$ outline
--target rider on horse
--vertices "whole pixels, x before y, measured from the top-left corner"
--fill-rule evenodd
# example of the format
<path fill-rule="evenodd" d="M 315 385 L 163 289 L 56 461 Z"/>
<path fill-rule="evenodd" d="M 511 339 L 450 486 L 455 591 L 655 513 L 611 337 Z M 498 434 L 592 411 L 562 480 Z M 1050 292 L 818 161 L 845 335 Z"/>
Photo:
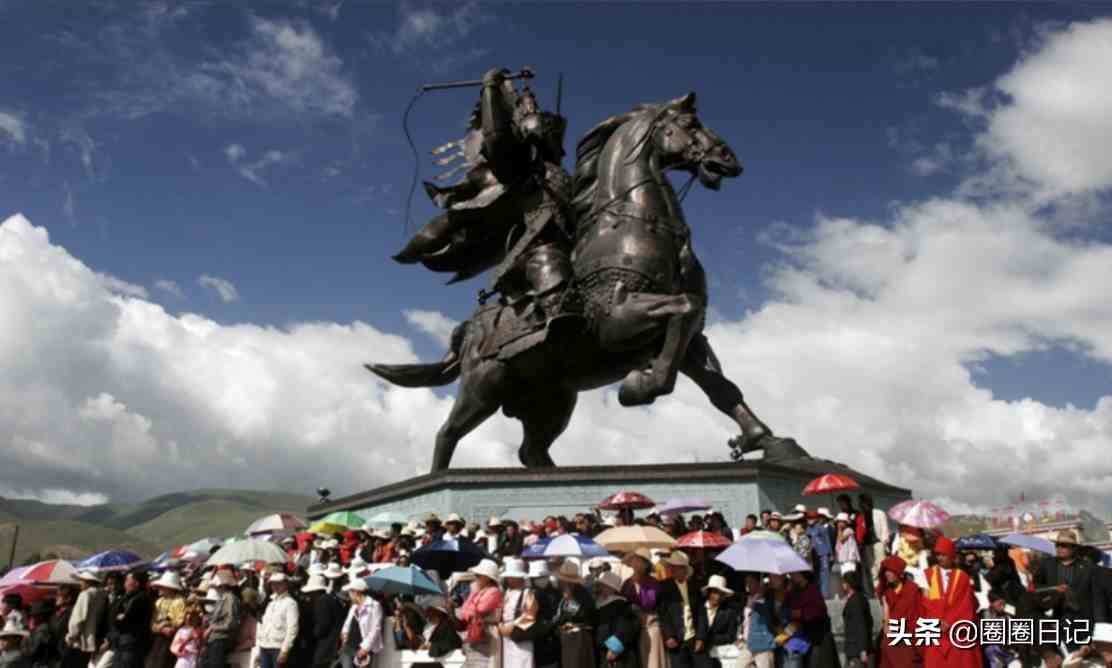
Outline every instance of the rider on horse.
<path fill-rule="evenodd" d="M 426 182 L 426 189 L 435 203 L 448 211 L 427 224 L 395 259 L 402 262 L 420 261 L 436 271 L 455 271 L 457 281 L 494 267 L 489 294 L 500 293 L 508 305 L 521 307 L 537 326 L 544 326 L 559 318 L 580 317 L 575 301 L 566 299 L 573 275 L 570 255 L 575 234 L 570 208 L 571 178 L 561 165 L 566 120 L 558 114 L 541 110 L 532 91 L 526 87 L 519 94 L 505 69 L 492 69 L 484 75 L 480 102 L 468 137 L 461 142 L 470 168 L 466 178 L 456 186 L 441 188 Z"/>

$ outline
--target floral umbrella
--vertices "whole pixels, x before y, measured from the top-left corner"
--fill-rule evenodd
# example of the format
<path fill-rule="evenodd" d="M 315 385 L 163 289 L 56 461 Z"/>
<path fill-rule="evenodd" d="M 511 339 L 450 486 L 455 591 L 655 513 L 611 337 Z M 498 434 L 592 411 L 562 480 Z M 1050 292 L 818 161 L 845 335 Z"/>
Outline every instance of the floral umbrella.
<path fill-rule="evenodd" d="M 890 518 L 903 525 L 925 529 L 932 529 L 940 526 L 950 519 L 950 515 L 934 503 L 921 500 L 908 500 L 893 506 L 888 513 Z"/>
<path fill-rule="evenodd" d="M 733 542 L 718 533 L 703 531 L 696 531 L 685 534 L 676 540 L 675 547 L 693 549 L 717 549 L 729 547 Z"/>
<path fill-rule="evenodd" d="M 606 498 L 599 504 L 599 508 L 604 510 L 645 509 L 656 507 L 656 503 L 644 495 L 634 491 L 621 491 Z"/>

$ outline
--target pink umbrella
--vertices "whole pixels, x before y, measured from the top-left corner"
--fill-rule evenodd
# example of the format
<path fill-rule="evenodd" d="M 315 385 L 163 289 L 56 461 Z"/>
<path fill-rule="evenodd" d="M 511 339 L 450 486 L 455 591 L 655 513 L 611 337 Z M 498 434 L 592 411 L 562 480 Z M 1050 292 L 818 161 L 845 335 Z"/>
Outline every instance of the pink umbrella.
<path fill-rule="evenodd" d="M 950 519 L 950 515 L 934 503 L 921 500 L 908 500 L 892 507 L 888 512 L 888 516 L 900 524 L 925 529 L 933 529 L 940 526 Z"/>
<path fill-rule="evenodd" d="M 653 508 L 657 504 L 644 495 L 634 491 L 621 491 L 603 500 L 599 505 L 599 508 L 605 510 L 642 509 Z"/>

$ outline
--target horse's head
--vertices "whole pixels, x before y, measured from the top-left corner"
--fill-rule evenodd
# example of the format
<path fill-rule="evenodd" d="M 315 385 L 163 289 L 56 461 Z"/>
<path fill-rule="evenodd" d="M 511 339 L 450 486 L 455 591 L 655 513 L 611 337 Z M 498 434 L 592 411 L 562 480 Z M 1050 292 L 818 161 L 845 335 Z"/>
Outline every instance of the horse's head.
<path fill-rule="evenodd" d="M 697 113 L 695 92 L 683 96 L 657 107 L 657 115 L 651 130 L 653 142 L 662 168 L 684 171 L 697 175 L 701 183 L 709 189 L 718 190 L 723 177 L 734 178 L 742 173 L 741 163 L 727 144 L 715 133 L 700 122 Z"/>

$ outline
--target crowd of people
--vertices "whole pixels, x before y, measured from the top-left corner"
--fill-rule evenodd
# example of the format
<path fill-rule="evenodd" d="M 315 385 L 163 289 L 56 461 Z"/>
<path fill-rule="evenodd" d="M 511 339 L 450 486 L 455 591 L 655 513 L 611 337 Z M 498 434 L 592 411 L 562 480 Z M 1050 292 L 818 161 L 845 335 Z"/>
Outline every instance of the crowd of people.
<path fill-rule="evenodd" d="M 709 668 L 721 664 L 729 647 L 733 665 L 762 668 L 849 666 L 911 667 L 1112 666 L 1110 572 L 1098 566 L 1070 530 L 1058 535 L 1054 557 L 1009 549 L 959 551 L 954 541 L 934 531 L 894 524 L 863 495 L 838 497 L 838 512 L 798 505 L 790 514 L 769 510 L 750 516 L 735 531 L 720 513 L 635 517 L 631 510 L 605 519 L 599 510 L 532 523 L 492 517 L 483 527 L 452 514 L 443 520 L 435 515 L 386 529 L 356 528 L 334 535 L 294 534 L 281 538 L 287 563 L 205 566 L 203 559 L 104 575 L 80 570 L 74 583 L 57 587 L 55 595 L 25 607 L 18 594 L 3 598 L 0 668 L 174 668 L 379 666 L 385 649 L 425 651 L 430 662 L 462 651 L 468 666 L 488 668 Z M 701 530 L 726 540 L 785 540 L 810 568 L 788 573 L 737 572 L 713 557 L 718 550 L 633 548 L 611 558 L 521 558 L 537 542 L 566 534 L 589 538 L 620 524 L 654 526 L 676 538 Z M 384 593 L 371 576 L 385 565 L 410 566 L 421 550 L 448 539 L 472 545 L 482 558 L 470 568 L 425 571 L 440 593 Z M 947 630 L 965 621 L 1012 618 L 1088 624 L 1093 641 L 1072 637 L 1028 643 L 980 642 L 964 648 L 952 642 Z M 912 634 L 923 620 L 939 620 L 936 643 L 900 642 L 896 628 Z M 841 646 L 835 641 L 832 608 L 840 615 Z"/>

